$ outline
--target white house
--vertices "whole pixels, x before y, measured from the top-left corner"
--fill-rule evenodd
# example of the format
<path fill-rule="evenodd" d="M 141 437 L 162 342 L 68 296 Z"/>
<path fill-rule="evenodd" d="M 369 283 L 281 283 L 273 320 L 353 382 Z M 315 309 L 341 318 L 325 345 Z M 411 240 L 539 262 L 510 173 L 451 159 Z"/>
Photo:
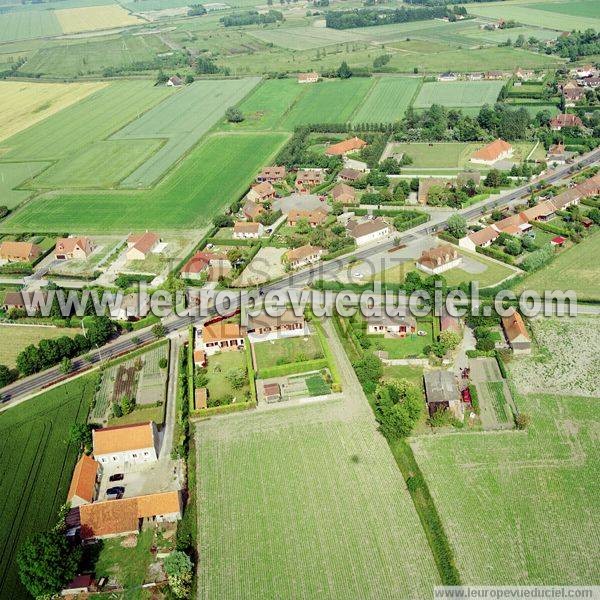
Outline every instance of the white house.
<path fill-rule="evenodd" d="M 324 248 L 313 246 L 309 244 L 288 251 L 284 256 L 284 260 L 293 270 L 319 261 L 324 252 Z"/>
<path fill-rule="evenodd" d="M 462 259 L 456 248 L 450 244 L 446 244 L 441 246 L 424 250 L 416 263 L 417 268 L 429 274 L 438 274 L 459 266 L 461 265 Z"/>
<path fill-rule="evenodd" d="M 368 334 L 385 334 L 402 337 L 416 332 L 417 322 L 415 318 L 409 315 L 405 316 L 390 316 L 385 313 L 379 316 L 372 316 L 366 317 Z"/>
<path fill-rule="evenodd" d="M 459 247 L 469 250 L 475 252 L 477 247 L 489 247 L 493 241 L 499 237 L 500 233 L 490 225 L 481 230 L 470 234 L 464 237 L 459 240 Z"/>
<path fill-rule="evenodd" d="M 470 160 L 472 163 L 479 164 L 492 165 L 498 161 L 513 157 L 514 150 L 511 144 L 501 139 L 496 139 L 496 140 L 475 152 L 472 156 Z"/>
<path fill-rule="evenodd" d="M 309 72 L 307 73 L 299 73 L 298 76 L 298 83 L 302 84 L 305 83 L 314 83 L 318 82 L 319 78 L 319 73 L 315 72 Z"/>
<path fill-rule="evenodd" d="M 391 233 L 391 227 L 382 219 L 380 217 L 360 223 L 358 223 L 352 219 L 348 221 L 347 228 L 349 236 L 353 238 L 358 246 L 364 245 L 385 237 Z"/>
<path fill-rule="evenodd" d="M 92 430 L 93 448 L 94 459 L 103 465 L 113 465 L 120 468 L 126 464 L 136 464 L 156 461 L 158 457 L 159 440 L 156 425 L 153 421 L 131 425 L 109 427 Z"/>
<path fill-rule="evenodd" d="M 234 224 L 233 233 L 233 237 L 237 239 L 247 239 L 258 238 L 264 233 L 264 228 L 262 224 L 257 222 L 247 222 L 239 221 Z"/>

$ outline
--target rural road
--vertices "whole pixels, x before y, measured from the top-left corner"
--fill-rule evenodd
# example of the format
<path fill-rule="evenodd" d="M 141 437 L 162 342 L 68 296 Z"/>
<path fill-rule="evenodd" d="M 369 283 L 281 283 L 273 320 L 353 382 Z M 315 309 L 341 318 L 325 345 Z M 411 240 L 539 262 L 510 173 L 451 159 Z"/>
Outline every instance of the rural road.
<path fill-rule="evenodd" d="M 89 361 L 79 357 L 72 361 L 74 371 L 65 377 L 57 366 L 19 380 L 0 390 L 3 408 L 16 401 L 20 401 L 46 388 L 61 382 L 102 362 L 128 352 L 155 339 L 153 332 L 150 328 L 124 335 L 99 349 L 88 353 Z M 305 286 L 318 279 L 323 279 L 336 273 L 351 262 L 366 259 L 372 255 L 376 248 L 378 252 L 389 250 L 397 245 L 407 243 L 445 228 L 449 216 L 456 213 L 449 213 L 403 233 L 362 248 L 351 253 L 296 273 L 290 276 L 261 287 L 264 293 L 273 291 Z M 506 206 L 530 194 L 531 186 L 535 184 L 535 180 L 503 195 L 457 211 L 467 219 L 473 219 L 493 209 Z M 553 183 L 600 160 L 600 149 L 596 149 L 578 158 L 573 163 L 550 172 L 542 179 L 548 183 Z M 168 334 L 203 320 L 194 316 L 184 315 L 164 318 L 163 323 Z M 248 292 L 241 292 L 231 307 L 232 312 L 241 306 L 248 297 Z M 585 307 L 586 312 L 581 314 L 598 314 L 598 306 Z M 208 310 L 211 315 L 217 314 L 217 308 L 223 307 L 215 307 Z"/>

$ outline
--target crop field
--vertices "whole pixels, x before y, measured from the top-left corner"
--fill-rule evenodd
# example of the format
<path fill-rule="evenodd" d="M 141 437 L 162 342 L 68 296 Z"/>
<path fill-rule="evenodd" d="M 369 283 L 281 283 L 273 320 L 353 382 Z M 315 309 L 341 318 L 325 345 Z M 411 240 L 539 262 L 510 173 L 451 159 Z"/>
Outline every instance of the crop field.
<path fill-rule="evenodd" d="M 44 36 L 53 36 L 63 34 L 62 29 L 56 16 L 54 11 L 44 11 L 24 10 L 0 14 L 0 43 L 21 40 L 26 40 Z"/>
<path fill-rule="evenodd" d="M 560 35 L 558 31 L 533 27 L 516 27 L 512 28 L 491 30 L 485 30 L 477 29 L 473 31 L 469 31 L 469 37 L 478 39 L 484 42 L 497 43 L 503 43 L 510 39 L 514 42 L 516 38 L 522 35 L 527 39 L 534 37 L 539 40 L 543 41 L 556 39 Z"/>
<path fill-rule="evenodd" d="M 100 30 L 146 23 L 142 19 L 134 16 L 117 4 L 112 5 L 94 6 L 62 9 L 54 11 L 59 24 L 64 34 Z"/>
<path fill-rule="evenodd" d="M 309 123 L 342 123 L 350 120 L 374 82 L 367 78 L 353 78 L 345 80 L 325 81 L 315 84 L 304 84 L 307 88 L 306 92 L 302 95 L 283 121 L 283 125 L 288 128 L 292 128 L 297 125 Z"/>
<path fill-rule="evenodd" d="M 32 191 L 14 189 L 29 179 L 35 177 L 42 170 L 48 167 L 52 163 L 36 162 L 28 163 L 0 163 L 0 196 L 2 204 L 10 209 L 15 208 L 18 204 L 31 195 Z"/>
<path fill-rule="evenodd" d="M 531 6 L 538 10 L 551 11 L 549 12 L 558 13 L 562 15 L 575 15 L 586 18 L 600 19 L 600 5 L 594 0 L 569 0 L 569 1 L 559 2 L 537 3 Z"/>
<path fill-rule="evenodd" d="M 600 583 L 597 566 L 597 540 L 600 533 L 597 516 L 597 476 L 599 456 L 596 399 L 565 396 L 566 383 L 559 396 L 533 395 L 521 398 L 517 403 L 520 410 L 531 416 L 531 424 L 526 433 L 514 431 L 486 434 L 420 436 L 411 440 L 415 456 L 423 472 L 453 549 L 463 585 L 552 585 L 556 584 L 585 585 Z"/>
<path fill-rule="evenodd" d="M 458 81 L 456 82 L 428 82 L 424 83 L 414 103 L 414 108 L 427 108 L 434 104 L 438 104 L 448 107 L 478 107 L 487 104 L 494 105 L 505 82 L 501 81 Z"/>
<path fill-rule="evenodd" d="M 372 87 L 352 119 L 353 123 L 372 122 L 392 122 L 400 120 L 411 103 L 422 81 L 418 78 L 386 77 L 377 79 L 375 85 Z"/>
<path fill-rule="evenodd" d="M 97 91 L 105 88 L 107 84 L 102 82 L 65 84 L 61 83 L 35 83 L 8 81 L 1 81 L 0 86 L 0 146 L 4 145 L 2 142 L 17 133 L 82 100 Z"/>
<path fill-rule="evenodd" d="M 377 431 L 368 405 L 353 406 L 353 400 L 345 398 L 315 405 L 230 416 L 224 419 L 204 421 L 197 425 L 199 558 L 203 567 L 200 571 L 198 598 L 258 598 L 334 599 L 343 598 L 380 599 L 429 597 L 437 579 L 436 568 L 423 531 L 404 482 L 384 439 Z"/>
<path fill-rule="evenodd" d="M 167 140 L 160 149 L 121 182 L 121 187 L 137 188 L 150 186 L 179 159 L 194 146 L 207 131 L 224 116 L 226 109 L 242 100 L 259 82 L 258 78 L 225 80 L 207 80 L 195 82 L 174 94 L 112 136 L 111 140 Z"/>
<path fill-rule="evenodd" d="M 269 368 L 281 364 L 287 364 L 297 362 L 303 362 L 323 357 L 323 352 L 317 335 L 312 335 L 305 338 L 304 337 L 282 338 L 271 341 L 266 341 L 253 344 L 253 348 L 256 359 L 257 369 Z"/>
<path fill-rule="evenodd" d="M 66 328 L 12 325 L 0 325 L 0 336 L 2 339 L 2 344 L 0 347 L 0 364 L 4 364 L 14 368 L 17 356 L 25 347 L 31 344 L 37 344 L 42 339 L 54 339 L 66 335 L 71 337 L 78 333 L 82 333 L 80 329 Z"/>
<path fill-rule="evenodd" d="M 212 217 L 244 192 L 261 165 L 266 164 L 288 137 L 280 133 L 255 133 L 257 134 L 217 135 L 211 136 L 194 148 L 178 168 L 172 171 L 153 189 L 147 191 L 115 192 L 99 192 L 80 194 L 50 194 L 29 203 L 2 223 L 3 230 L 22 231 L 80 231 L 84 233 L 122 232 L 150 229 L 191 229 L 205 226 Z"/>
<path fill-rule="evenodd" d="M 16 406 L 0 414 L 0 505 L 2 509 L 0 516 L 0 598 L 24 598 L 28 596 L 19 581 L 15 559 L 19 547 L 29 536 L 55 526 L 58 508 L 65 502 L 73 468 L 77 457 L 77 447 L 67 441 L 72 424 L 85 422 L 96 382 L 94 376 L 85 376 L 39 395 L 35 399 Z"/>
<path fill-rule="evenodd" d="M 307 27 L 288 27 L 269 29 L 260 29 L 247 32 L 253 36 L 265 43 L 271 43 L 278 46 L 292 50 L 306 50 L 319 48 L 338 43 L 352 42 L 357 40 L 352 31 L 330 29 L 323 27 L 305 26 Z"/>

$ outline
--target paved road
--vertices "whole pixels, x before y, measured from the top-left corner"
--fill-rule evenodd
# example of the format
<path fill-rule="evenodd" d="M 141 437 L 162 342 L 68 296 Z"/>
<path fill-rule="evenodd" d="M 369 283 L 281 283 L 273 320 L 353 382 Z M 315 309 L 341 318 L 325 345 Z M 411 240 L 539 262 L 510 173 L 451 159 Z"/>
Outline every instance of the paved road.
<path fill-rule="evenodd" d="M 352 261 L 365 259 L 372 255 L 374 251 L 385 251 L 391 249 L 398 243 L 407 243 L 445 228 L 451 212 L 446 217 L 440 216 L 436 221 L 431 221 L 415 228 L 406 233 L 387 238 L 376 244 L 367 246 L 349 254 L 307 269 L 275 282 L 262 286 L 263 292 L 306 286 L 314 281 L 332 276 Z M 154 336 L 149 328 L 125 335 L 96 351 L 89 353 L 91 363 L 81 358 L 73 360 L 74 374 L 102 361 L 118 356 L 154 340 Z M 40 390 L 67 379 L 60 371 L 58 367 L 54 367 L 19 381 L 0 390 L 5 405 L 13 400 L 25 398 Z M 531 187 L 534 181 L 493 199 L 485 201 L 458 211 L 467 219 L 472 219 L 493 209 L 506 206 L 521 198 L 529 196 Z M 566 165 L 547 174 L 542 179 L 548 183 L 553 183 L 562 179 L 574 172 L 600 160 L 600 148 L 580 157 L 570 165 Z M 192 316 L 168 317 L 163 321 L 168 334 L 197 321 L 202 321 Z M 233 311 L 245 302 L 248 296 L 243 291 L 231 307 Z M 216 314 L 218 306 L 210 312 Z"/>

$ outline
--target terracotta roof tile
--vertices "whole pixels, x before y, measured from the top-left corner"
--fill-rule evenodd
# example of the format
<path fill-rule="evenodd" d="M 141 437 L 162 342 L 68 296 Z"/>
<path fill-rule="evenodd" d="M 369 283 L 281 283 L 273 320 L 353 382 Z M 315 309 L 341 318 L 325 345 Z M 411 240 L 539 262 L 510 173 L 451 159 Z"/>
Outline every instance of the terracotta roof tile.
<path fill-rule="evenodd" d="M 92 457 L 83 454 L 77 463 L 74 470 L 66 501 L 71 501 L 76 496 L 87 502 L 93 502 L 95 494 L 96 479 L 99 465 Z"/>
<path fill-rule="evenodd" d="M 121 426 L 109 427 L 93 430 L 93 447 L 95 456 L 114 453 L 154 447 L 154 423 L 150 421 L 145 423 Z"/>

